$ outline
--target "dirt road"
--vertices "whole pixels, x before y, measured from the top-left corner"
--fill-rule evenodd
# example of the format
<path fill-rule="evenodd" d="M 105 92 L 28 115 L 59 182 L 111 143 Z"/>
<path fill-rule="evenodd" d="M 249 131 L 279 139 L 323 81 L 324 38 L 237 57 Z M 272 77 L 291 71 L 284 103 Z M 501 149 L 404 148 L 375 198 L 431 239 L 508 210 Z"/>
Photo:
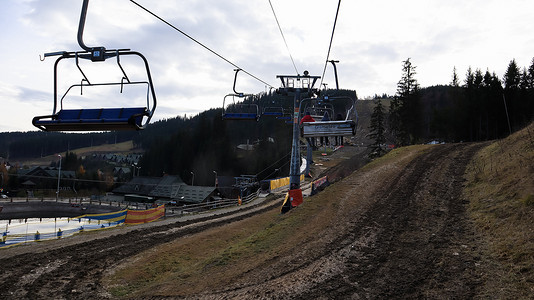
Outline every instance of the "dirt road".
<path fill-rule="evenodd" d="M 455 144 L 429 147 L 423 154 L 407 156 L 393 164 L 352 175 L 339 183 L 339 210 L 329 226 L 320 231 L 313 241 L 282 254 L 278 258 L 246 274 L 246 280 L 191 296 L 203 298 L 292 298 L 301 299 L 320 298 L 324 299 L 429 298 L 472 298 L 480 285 L 480 246 L 466 212 L 466 201 L 461 198 L 463 176 L 467 162 L 482 145 L 478 144 Z M 5 299 L 40 299 L 44 298 L 85 299 L 109 297 L 101 281 L 104 272 L 133 256 L 158 245 L 211 228 L 248 218 L 279 206 L 277 202 L 258 210 L 221 219 L 185 222 L 158 226 L 62 247 L 49 247 L 46 252 L 33 251 L 0 259 L 0 298 Z"/>

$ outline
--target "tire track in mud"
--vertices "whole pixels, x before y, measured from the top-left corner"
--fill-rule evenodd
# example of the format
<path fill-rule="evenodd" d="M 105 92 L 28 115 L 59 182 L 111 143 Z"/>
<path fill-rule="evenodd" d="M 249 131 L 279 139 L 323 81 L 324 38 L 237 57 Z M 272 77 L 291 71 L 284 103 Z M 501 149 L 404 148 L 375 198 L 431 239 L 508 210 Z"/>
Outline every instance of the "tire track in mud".
<path fill-rule="evenodd" d="M 463 178 L 466 166 L 473 155 L 484 144 L 452 144 L 433 147 L 413 160 L 393 178 L 386 183 L 365 211 L 356 205 L 350 208 L 354 218 L 342 225 L 334 238 L 314 251 L 296 251 L 269 266 L 264 266 L 254 272 L 265 276 L 253 276 L 248 284 L 224 288 L 201 295 L 200 299 L 224 298 L 315 299 L 393 299 L 430 298 L 472 298 L 481 282 L 475 266 L 480 259 L 474 233 L 465 211 L 465 202 L 461 197 Z M 328 234 L 317 238 L 331 238 Z"/>
<path fill-rule="evenodd" d="M 356 217 L 349 222 L 327 243 L 307 257 L 290 254 L 282 259 L 292 264 L 275 263 L 271 266 L 264 265 L 254 273 L 265 271 L 266 277 L 255 279 L 245 286 L 228 286 L 194 298 L 257 298 L 300 299 L 321 298 L 325 299 L 368 298 L 472 298 L 481 282 L 475 266 L 479 259 L 476 238 L 465 212 L 465 202 L 461 197 L 463 178 L 466 165 L 472 156 L 483 144 L 436 145 L 412 161 L 375 195 L 373 202 L 365 212 L 356 207 L 349 208 Z M 100 281 L 104 272 L 128 258 L 154 246 L 194 233 L 252 216 L 271 209 L 280 204 L 276 201 L 268 207 L 226 220 L 208 220 L 178 223 L 135 231 L 121 235 L 39 253 L 24 254 L 0 261 L 0 265 L 4 272 L 0 276 L 0 298 L 36 299 L 48 298 L 77 299 L 107 298 Z"/>
<path fill-rule="evenodd" d="M 480 284 L 480 279 L 476 273 L 476 266 L 479 256 L 474 233 L 465 211 L 466 200 L 461 199 L 462 183 L 466 165 L 475 152 L 483 146 L 480 144 L 462 144 L 458 145 L 445 145 L 434 148 L 413 161 L 377 197 L 377 201 L 371 209 L 365 213 L 365 217 L 350 227 L 349 233 L 342 236 L 338 241 L 346 245 L 352 241 L 356 241 L 366 235 L 374 238 L 366 243 L 358 243 L 344 263 L 344 271 L 294 298 L 364 298 L 368 299 L 447 298 L 472 298 L 476 293 L 476 289 Z"/>
<path fill-rule="evenodd" d="M 94 299 L 107 298 L 101 282 L 104 272 L 128 258 L 148 249 L 184 236 L 194 234 L 212 228 L 248 218 L 254 215 L 268 211 L 280 205 L 279 201 L 273 199 L 272 203 L 255 205 L 238 211 L 160 226 L 149 227 L 141 230 L 134 230 L 127 233 L 99 239 L 59 248 L 41 253 L 28 253 L 0 260 L 1 271 L 0 278 L 0 299 Z"/>

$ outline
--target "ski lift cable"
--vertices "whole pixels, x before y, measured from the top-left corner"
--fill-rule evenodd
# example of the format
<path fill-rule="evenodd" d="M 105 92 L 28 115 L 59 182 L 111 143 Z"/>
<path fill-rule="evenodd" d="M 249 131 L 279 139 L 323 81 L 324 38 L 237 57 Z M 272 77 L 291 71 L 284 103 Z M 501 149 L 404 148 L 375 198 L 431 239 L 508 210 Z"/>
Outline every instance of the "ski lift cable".
<path fill-rule="evenodd" d="M 277 164 L 291 154 L 291 152 L 289 152 L 289 153 L 285 155 L 275 162 L 261 171 L 256 174 L 256 176 L 257 176 L 262 173 L 271 168 Z"/>
<path fill-rule="evenodd" d="M 322 86 L 323 81 L 327 66 L 329 59 L 329 57 L 333 40 L 334 35 L 337 21 L 338 16 L 341 2 L 341 0 L 339 0 L 338 3 L 337 9 L 332 31 L 330 42 L 327 55 L 324 66 L 323 72 L 321 77 L 321 81 L 319 86 Z"/>
<path fill-rule="evenodd" d="M 298 75 L 299 73 L 295 63 L 290 51 L 290 50 L 283 32 L 279 22 L 273 6 L 271 2 L 271 0 L 269 0 L 269 3 L 273 13 L 275 19 L 279 29 L 284 42 L 289 55 L 295 70 Z"/>
<path fill-rule="evenodd" d="M 268 178 L 275 173 L 280 169 L 284 167 L 286 165 L 290 163 L 290 160 L 289 160 L 284 163 L 285 164 L 280 165 L 280 167 L 276 169 L 272 172 L 264 177 L 260 180 L 258 181 L 261 181 L 267 178 Z"/>
<path fill-rule="evenodd" d="M 236 68 L 241 69 L 245 73 L 260 82 L 270 87 L 274 87 L 263 80 L 252 74 L 240 67 L 223 56 L 206 46 L 199 41 L 194 38 L 162 18 L 140 4 L 133 0 L 129 0 L 134 4 L 159 20 L 172 28 L 188 38 L 204 48 L 209 51 L 223 60 Z"/>

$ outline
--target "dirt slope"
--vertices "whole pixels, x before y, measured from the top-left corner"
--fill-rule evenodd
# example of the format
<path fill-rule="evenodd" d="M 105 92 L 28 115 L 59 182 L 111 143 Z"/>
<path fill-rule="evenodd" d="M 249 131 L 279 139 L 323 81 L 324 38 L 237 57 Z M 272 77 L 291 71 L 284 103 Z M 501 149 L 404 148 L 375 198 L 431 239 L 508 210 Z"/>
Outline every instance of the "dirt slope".
<path fill-rule="evenodd" d="M 357 173 L 343 181 L 343 187 L 338 189 L 339 209 L 327 228 L 318 232 L 315 240 L 294 249 L 277 260 L 246 273 L 246 280 L 216 292 L 205 293 L 206 299 L 215 296 L 246 298 L 254 296 L 283 299 L 291 298 L 302 299 L 318 298 L 322 299 L 431 298 L 470 298 L 476 295 L 480 282 L 477 265 L 480 258 L 479 246 L 471 224 L 466 214 L 466 201 L 460 198 L 465 166 L 469 159 L 481 145 L 445 145 L 431 148 L 414 160 L 406 156 L 401 161 L 379 168 Z M 376 184 L 378 178 L 383 181 Z"/>
<path fill-rule="evenodd" d="M 150 285 L 154 278 L 141 278 L 145 288 L 140 291 L 133 287 L 122 295 L 133 298 L 187 297 L 200 298 L 292 298 L 301 299 L 320 298 L 324 299 L 411 298 L 471 298 L 476 296 L 481 283 L 480 275 L 481 244 L 466 213 L 466 202 L 461 196 L 464 170 L 469 160 L 483 144 L 451 144 L 403 149 L 389 156 L 382 163 L 372 164 L 362 169 L 308 200 L 304 205 L 283 216 L 277 214 L 279 203 L 242 216 L 191 224 L 177 223 L 140 230 L 97 240 L 61 247 L 60 243 L 43 253 L 28 251 L 24 254 L 0 258 L 0 298 L 34 299 L 41 298 L 90 299 L 118 296 L 109 293 L 110 285 L 102 279 L 119 265 L 123 268 L 146 264 L 164 249 L 169 261 L 159 261 L 170 270 L 167 277 Z M 197 273 L 184 275 L 181 268 L 168 268 L 177 258 L 177 248 L 164 248 L 169 247 L 196 248 L 207 233 L 220 237 L 232 229 L 236 230 L 236 237 L 221 241 L 212 248 L 221 247 L 220 253 L 231 254 L 240 232 L 253 227 L 257 218 L 270 219 L 269 225 L 253 233 L 243 233 L 247 245 L 262 245 L 260 250 L 242 253 L 236 258 L 226 254 L 224 262 L 217 260 L 197 265 Z M 265 239 L 274 239 L 274 229 L 288 223 L 292 224 L 292 233 L 281 236 L 272 244 L 261 244 L 258 234 L 265 233 Z M 124 284 L 120 279 L 114 278 L 116 284 Z"/>

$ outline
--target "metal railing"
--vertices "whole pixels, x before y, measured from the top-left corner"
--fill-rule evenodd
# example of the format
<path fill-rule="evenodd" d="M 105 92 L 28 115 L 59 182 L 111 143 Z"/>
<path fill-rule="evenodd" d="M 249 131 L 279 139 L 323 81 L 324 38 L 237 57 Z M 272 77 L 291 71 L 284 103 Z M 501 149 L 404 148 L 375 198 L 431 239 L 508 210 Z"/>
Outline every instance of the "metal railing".
<path fill-rule="evenodd" d="M 174 206 L 166 206 L 167 210 L 175 210 L 179 211 L 183 214 L 184 213 L 190 213 L 203 211 L 215 209 L 219 209 L 228 207 L 237 206 L 249 203 L 254 200 L 259 196 L 261 189 L 258 189 L 257 191 L 250 194 L 242 199 L 240 204 L 239 199 L 224 199 L 216 201 L 212 201 L 204 203 L 186 205 L 173 207 Z"/>

